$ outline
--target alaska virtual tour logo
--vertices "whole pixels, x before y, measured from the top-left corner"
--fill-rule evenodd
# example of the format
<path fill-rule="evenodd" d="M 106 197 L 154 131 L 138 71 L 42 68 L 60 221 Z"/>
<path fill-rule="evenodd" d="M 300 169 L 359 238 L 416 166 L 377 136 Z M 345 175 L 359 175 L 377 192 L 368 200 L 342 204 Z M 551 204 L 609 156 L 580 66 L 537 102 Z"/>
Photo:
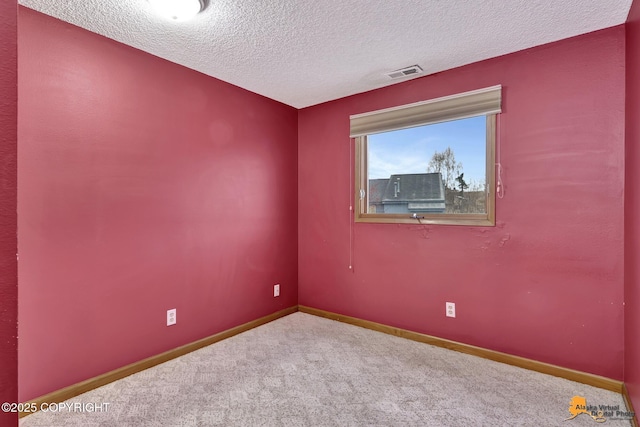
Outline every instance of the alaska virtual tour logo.
<path fill-rule="evenodd" d="M 581 396 L 575 396 L 570 399 L 569 412 L 571 413 L 571 417 L 565 419 L 565 421 L 573 419 L 582 414 L 585 414 L 593 419 L 596 423 L 603 423 L 607 421 L 607 419 L 616 420 L 630 420 L 634 418 L 634 413 L 620 409 L 620 405 L 587 405 L 586 398 Z"/>

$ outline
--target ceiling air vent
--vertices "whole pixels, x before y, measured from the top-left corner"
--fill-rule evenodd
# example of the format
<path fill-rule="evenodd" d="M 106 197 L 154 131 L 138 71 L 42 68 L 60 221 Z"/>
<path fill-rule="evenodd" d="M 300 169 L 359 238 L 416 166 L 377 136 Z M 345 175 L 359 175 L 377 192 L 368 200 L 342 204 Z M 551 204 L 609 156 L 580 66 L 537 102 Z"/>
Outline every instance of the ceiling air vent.
<path fill-rule="evenodd" d="M 412 66 L 406 67 L 402 69 L 396 70 L 386 74 L 389 78 L 394 79 L 415 75 L 423 73 L 423 69 L 418 65 L 414 65 Z"/>

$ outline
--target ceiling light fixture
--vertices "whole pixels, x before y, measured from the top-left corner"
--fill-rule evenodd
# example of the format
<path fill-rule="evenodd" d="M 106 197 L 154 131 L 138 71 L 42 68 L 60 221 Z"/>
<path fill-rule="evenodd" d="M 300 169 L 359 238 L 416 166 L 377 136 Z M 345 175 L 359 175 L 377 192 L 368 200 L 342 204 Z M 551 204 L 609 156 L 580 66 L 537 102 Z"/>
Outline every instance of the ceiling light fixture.
<path fill-rule="evenodd" d="M 194 17 L 205 8 L 204 0 L 148 0 L 150 4 L 154 7 L 159 14 L 169 19 L 177 21 L 183 21 L 188 20 Z"/>

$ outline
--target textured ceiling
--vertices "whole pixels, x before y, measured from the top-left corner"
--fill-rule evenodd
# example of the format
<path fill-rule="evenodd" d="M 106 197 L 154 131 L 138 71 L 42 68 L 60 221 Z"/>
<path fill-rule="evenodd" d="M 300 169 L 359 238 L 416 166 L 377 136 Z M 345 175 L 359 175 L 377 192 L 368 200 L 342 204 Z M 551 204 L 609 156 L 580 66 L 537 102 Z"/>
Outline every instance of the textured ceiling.
<path fill-rule="evenodd" d="M 209 0 L 207 9 L 189 22 L 168 21 L 156 15 L 147 0 L 20 0 L 20 4 L 177 63 L 292 106 L 300 108 L 403 81 L 407 79 L 390 80 L 385 73 L 417 63 L 429 74 L 553 41 L 624 23 L 633 0 L 285 0 Z"/>

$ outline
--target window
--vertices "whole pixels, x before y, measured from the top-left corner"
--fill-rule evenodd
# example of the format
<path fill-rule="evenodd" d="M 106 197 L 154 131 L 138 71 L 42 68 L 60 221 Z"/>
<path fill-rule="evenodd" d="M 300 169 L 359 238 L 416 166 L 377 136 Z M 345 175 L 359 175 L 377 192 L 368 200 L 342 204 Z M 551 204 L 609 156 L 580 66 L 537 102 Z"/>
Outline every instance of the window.
<path fill-rule="evenodd" d="M 355 221 L 360 222 L 410 223 L 495 226 L 495 131 L 496 115 L 501 112 L 501 86 L 488 88 L 408 105 L 351 116 L 351 137 L 355 138 L 356 147 L 355 166 Z"/>

